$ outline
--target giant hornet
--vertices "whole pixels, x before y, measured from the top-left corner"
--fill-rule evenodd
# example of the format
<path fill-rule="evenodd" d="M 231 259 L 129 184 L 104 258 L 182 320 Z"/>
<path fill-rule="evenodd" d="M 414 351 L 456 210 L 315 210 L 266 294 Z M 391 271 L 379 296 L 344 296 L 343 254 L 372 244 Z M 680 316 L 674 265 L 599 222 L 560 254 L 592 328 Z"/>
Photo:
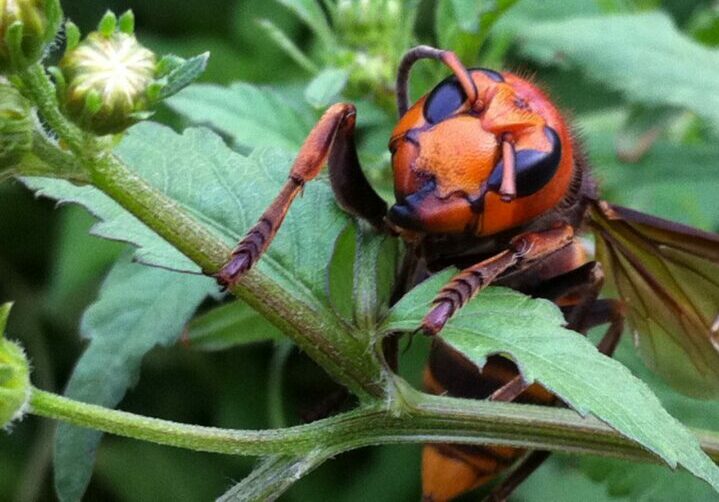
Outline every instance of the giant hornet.
<path fill-rule="evenodd" d="M 601 201 L 583 150 L 562 114 L 539 87 L 514 73 L 464 67 L 454 53 L 420 45 L 407 52 L 399 66 L 396 89 L 399 120 L 390 138 L 396 203 L 390 208 L 371 186 L 360 168 L 354 138 L 356 111 L 352 104 L 338 103 L 327 110 L 306 139 L 279 194 L 239 244 L 217 276 L 221 285 L 233 285 L 253 266 L 272 242 L 293 200 L 327 163 L 330 181 L 339 206 L 351 214 L 367 220 L 379 230 L 399 235 L 408 245 L 397 279 L 395 300 L 427 276 L 451 264 L 462 270 L 438 293 L 419 330 L 435 336 L 458 309 L 489 284 L 502 285 L 555 302 L 564 311 L 569 328 L 582 333 L 601 324 L 610 325 L 598 348 L 610 356 L 622 334 L 625 317 L 637 335 L 638 348 L 651 366 L 685 392 L 706 397 L 719 394 L 719 236 Z M 503 499 L 548 456 L 546 452 L 529 453 L 511 448 L 433 444 L 424 446 L 422 468 L 424 501 L 447 501 L 492 479 L 527 455 L 493 492 L 495 500 Z M 540 386 L 524 384 L 513 362 L 494 355 L 481 370 L 435 337 L 424 379 L 428 392 L 471 398 L 554 405 L 556 397 Z M 453 73 L 410 107 L 408 96 L 409 70 L 420 58 L 441 60 Z M 577 236 L 583 230 L 592 230 L 596 243 L 596 261 L 589 260 Z M 598 299 L 606 277 L 620 299 Z M 385 349 L 389 358 L 397 349 L 387 342 Z"/>

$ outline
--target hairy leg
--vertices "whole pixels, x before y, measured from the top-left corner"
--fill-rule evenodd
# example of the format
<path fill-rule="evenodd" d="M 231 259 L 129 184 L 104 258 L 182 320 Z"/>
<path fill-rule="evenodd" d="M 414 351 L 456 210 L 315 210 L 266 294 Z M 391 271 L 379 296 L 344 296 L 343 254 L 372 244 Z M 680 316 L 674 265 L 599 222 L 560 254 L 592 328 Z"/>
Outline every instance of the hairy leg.
<path fill-rule="evenodd" d="M 367 219 L 377 227 L 382 227 L 387 205 L 373 190 L 361 171 L 355 147 L 354 134 L 356 110 L 352 104 L 339 103 L 330 107 L 320 119 L 308 136 L 295 159 L 288 177 L 278 195 L 233 251 L 229 261 L 216 275 L 218 282 L 225 287 L 233 286 L 257 261 L 269 246 L 280 227 L 292 202 L 302 190 L 305 184 L 317 176 L 325 164 L 329 164 L 331 184 L 338 202 L 342 208 L 354 215 Z"/>

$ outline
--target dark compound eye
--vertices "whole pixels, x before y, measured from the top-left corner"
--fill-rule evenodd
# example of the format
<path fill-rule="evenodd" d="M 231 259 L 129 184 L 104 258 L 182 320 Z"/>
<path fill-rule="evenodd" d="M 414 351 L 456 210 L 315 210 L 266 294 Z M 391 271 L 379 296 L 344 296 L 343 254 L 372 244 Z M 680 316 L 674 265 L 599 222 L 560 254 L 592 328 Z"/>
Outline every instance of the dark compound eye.
<path fill-rule="evenodd" d="M 425 118 L 429 123 L 434 124 L 440 122 L 455 112 L 467 98 L 463 90 L 457 81 L 456 77 L 453 76 L 446 79 L 435 87 L 431 92 L 424 105 L 424 114 Z"/>
<path fill-rule="evenodd" d="M 545 127 L 545 133 L 552 147 L 548 153 L 536 150 L 520 150 L 516 152 L 516 190 L 519 197 L 527 196 L 537 192 L 551 180 L 557 171 L 562 153 L 561 141 L 556 131 L 550 127 Z M 503 161 L 500 161 L 493 170 L 488 182 L 489 190 L 498 191 L 501 185 L 503 170 Z"/>

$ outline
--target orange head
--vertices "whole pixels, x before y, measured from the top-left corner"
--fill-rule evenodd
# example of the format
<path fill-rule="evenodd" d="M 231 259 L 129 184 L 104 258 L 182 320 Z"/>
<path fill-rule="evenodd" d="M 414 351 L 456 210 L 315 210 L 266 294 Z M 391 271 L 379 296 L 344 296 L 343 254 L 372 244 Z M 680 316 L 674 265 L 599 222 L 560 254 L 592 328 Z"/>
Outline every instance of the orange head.
<path fill-rule="evenodd" d="M 472 233 L 481 237 L 520 226 L 557 205 L 568 191 L 574 167 L 572 138 L 562 116 L 545 94 L 530 82 L 511 73 L 500 73 L 485 69 L 470 69 L 446 79 L 404 113 L 394 130 L 389 145 L 392 155 L 396 204 L 390 209 L 389 220 L 399 228 L 426 233 Z"/>

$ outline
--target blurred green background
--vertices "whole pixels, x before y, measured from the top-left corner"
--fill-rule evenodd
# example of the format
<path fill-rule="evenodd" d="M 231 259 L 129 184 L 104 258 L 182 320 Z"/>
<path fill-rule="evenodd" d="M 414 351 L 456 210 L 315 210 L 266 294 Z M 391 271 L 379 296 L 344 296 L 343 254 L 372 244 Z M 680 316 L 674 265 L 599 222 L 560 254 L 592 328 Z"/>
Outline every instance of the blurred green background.
<path fill-rule="evenodd" d="M 448 14 L 468 5 L 499 13 L 507 2 L 404 1 L 402 21 L 415 31 L 406 41 L 400 25 L 392 46 L 378 46 L 395 65 L 404 44 L 418 42 L 448 46 L 459 51 L 467 64 L 481 64 L 533 74 L 577 123 L 579 136 L 587 145 L 607 199 L 717 232 L 719 228 L 719 151 L 717 137 L 719 108 L 702 112 L 702 91 L 710 109 L 719 93 L 719 57 L 712 47 L 719 44 L 719 3 L 710 1 L 584 0 L 573 2 L 522 0 L 498 18 L 491 32 L 460 24 L 461 17 Z M 78 334 L 82 312 L 96 298 L 102 279 L 126 246 L 88 236 L 94 219 L 78 207 L 55 207 L 48 200 L 37 200 L 16 181 L 0 185 L 0 302 L 16 301 L 8 329 L 10 337 L 21 341 L 32 359 L 35 386 L 61 393 L 85 344 Z M 269 397 L 281 381 L 281 414 L 292 424 L 317 411 L 338 389 L 305 356 L 282 346 L 263 343 L 217 351 L 190 350 L 182 344 L 153 350 L 143 361 L 141 382 L 122 400 L 121 409 L 182 422 L 240 428 L 261 428 L 277 423 L 278 407 Z M 338 52 L 329 53 L 312 30 L 281 2 L 265 0 L 66 0 L 65 13 L 87 33 L 108 7 L 114 11 L 135 10 L 139 40 L 158 52 L 189 56 L 208 50 L 213 54 L 203 81 L 226 85 L 238 81 L 302 90 L 315 76 L 282 51 L 256 22 L 268 18 L 301 48 L 317 68 L 346 64 Z M 211 500 L 249 472 L 256 460 L 190 452 L 107 436 L 102 443 L 86 500 L 120 501 Z M 657 467 L 624 464 L 602 460 L 556 457 L 518 492 L 512 500 L 670 500 L 680 489 L 686 500 L 711 500 L 708 490 L 687 476 L 667 476 Z M 419 445 L 368 449 L 347 454 L 324 465 L 290 490 L 285 500 L 336 500 L 413 501 L 419 499 Z M 9 434 L 0 434 L 0 501 L 55 500 L 51 470 L 53 423 L 29 416 Z M 389 193 L 386 143 L 394 116 L 382 68 L 368 77 L 355 68 L 343 93 L 366 107 L 368 114 L 360 115 L 362 153 L 369 176 L 383 193 Z M 618 356 L 651 383 L 674 414 L 693 426 L 718 428 L 719 407 L 678 396 L 648 374 L 626 345 Z M 678 45 L 676 58 L 664 61 L 682 75 L 675 81 L 650 82 L 652 46 Z M 632 16 L 653 35 L 642 44 L 639 33 L 603 31 L 601 21 L 619 15 Z M 427 345 L 419 339 L 403 357 L 404 373 L 418 383 Z M 374 36 L 370 26 L 345 26 L 340 38 L 351 51 L 360 51 Z M 428 90 L 445 71 L 428 64 L 414 81 L 414 97 Z M 155 118 L 180 129 L 187 121 L 166 107 Z M 686 58 L 681 52 L 690 41 L 705 58 Z M 605 59 L 593 56 L 592 50 L 613 56 Z M 582 23 L 581 37 L 570 29 Z M 495 19 L 482 18 L 488 27 Z"/>

